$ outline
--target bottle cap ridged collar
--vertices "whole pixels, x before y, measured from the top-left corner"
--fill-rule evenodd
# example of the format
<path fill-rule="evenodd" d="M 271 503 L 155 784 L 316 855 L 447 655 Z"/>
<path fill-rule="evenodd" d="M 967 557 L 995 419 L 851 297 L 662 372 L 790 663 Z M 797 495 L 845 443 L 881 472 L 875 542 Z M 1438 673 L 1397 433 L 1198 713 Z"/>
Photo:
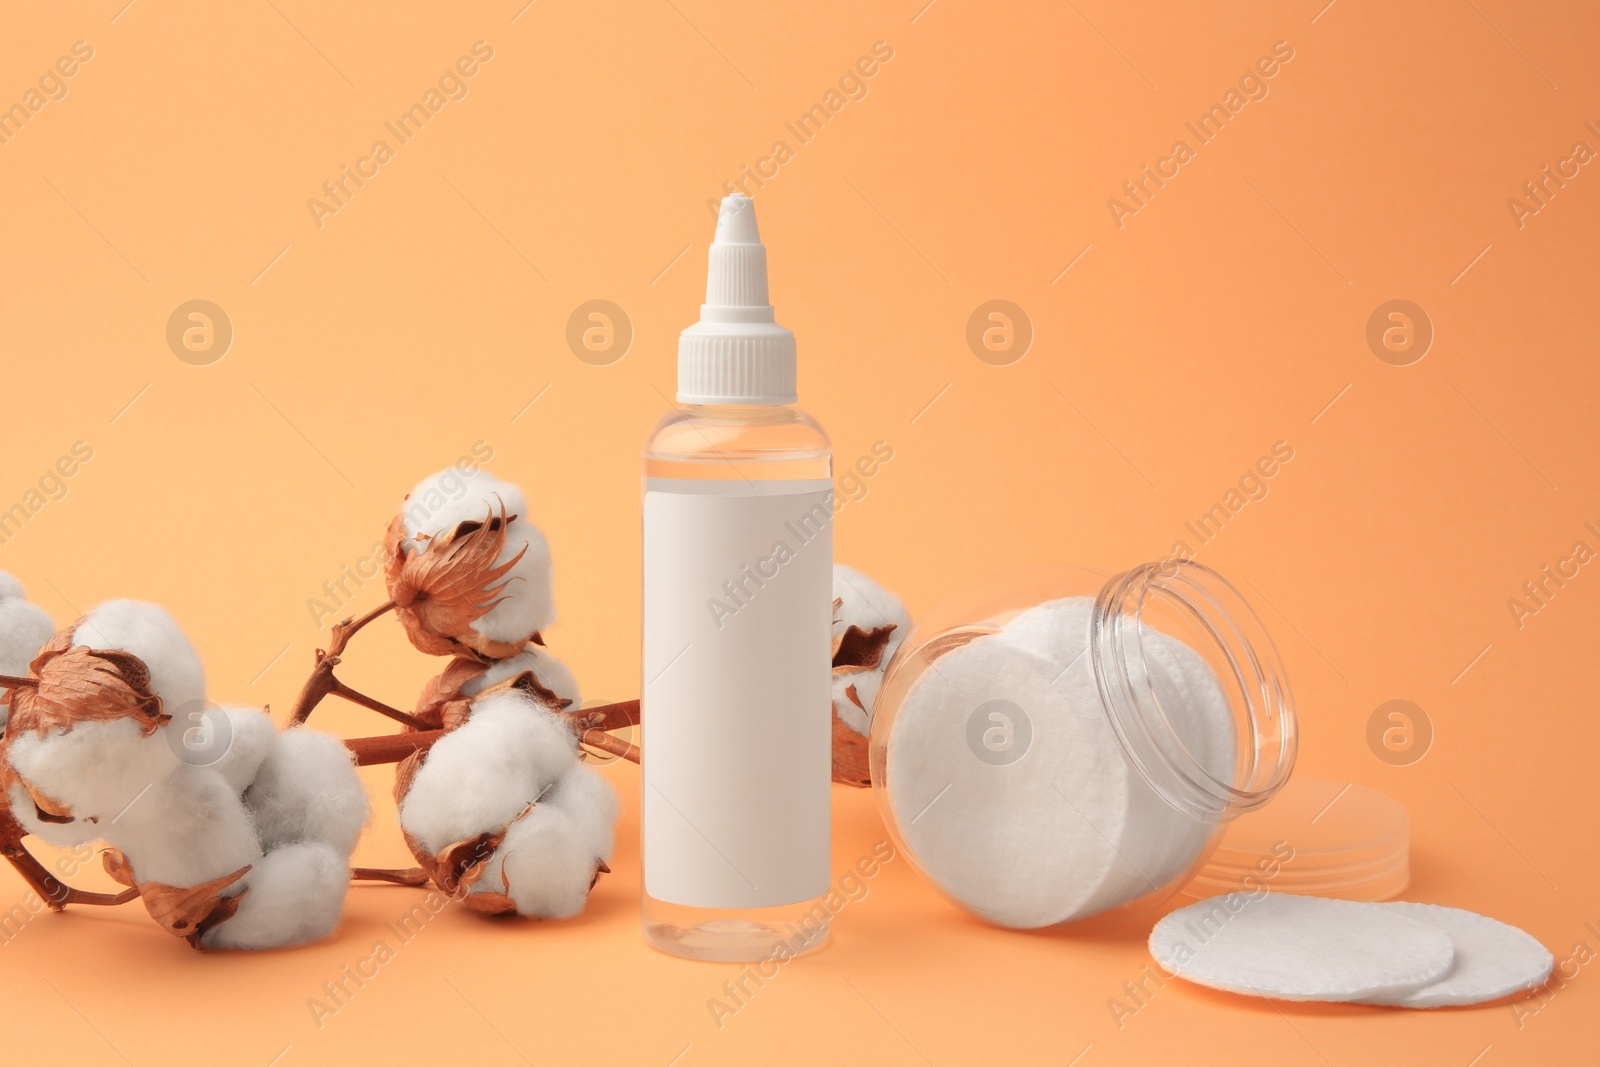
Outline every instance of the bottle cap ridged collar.
<path fill-rule="evenodd" d="M 751 199 L 733 194 L 722 201 L 715 237 L 709 249 L 706 299 L 699 322 L 681 332 L 679 348 L 678 402 L 688 404 L 787 404 L 796 402 L 796 345 L 792 332 L 777 324 L 768 297 L 766 251 L 760 237 Z"/>

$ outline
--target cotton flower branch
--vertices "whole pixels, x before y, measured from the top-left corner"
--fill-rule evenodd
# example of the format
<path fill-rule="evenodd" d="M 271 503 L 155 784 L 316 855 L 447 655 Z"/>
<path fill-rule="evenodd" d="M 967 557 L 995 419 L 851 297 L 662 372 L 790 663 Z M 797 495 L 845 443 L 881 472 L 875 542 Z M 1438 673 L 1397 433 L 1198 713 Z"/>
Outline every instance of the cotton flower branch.
<path fill-rule="evenodd" d="M 640 724 L 638 699 L 583 708 L 572 673 L 544 647 L 542 631 L 554 621 L 549 550 L 542 533 L 528 521 L 521 490 L 479 472 L 479 491 L 441 495 L 451 471 L 420 483 L 388 530 L 385 574 L 390 600 L 335 625 L 295 703 L 287 732 L 277 732 L 263 711 L 209 705 L 199 658 L 171 618 L 156 605 L 113 600 L 61 632 L 0 573 L 0 853 L 49 906 L 121 904 L 139 897 L 156 923 L 198 948 L 264 948 L 315 940 L 336 926 L 349 879 L 438 887 L 481 913 L 561 918 L 575 915 L 608 865 L 618 804 L 611 786 L 584 763 L 585 749 L 639 762 L 639 747 L 612 733 Z M 835 575 L 834 666 L 835 781 L 866 785 L 865 735 L 879 681 L 909 622 L 899 601 L 864 576 L 841 566 Z M 408 712 L 347 686 L 335 673 L 355 634 L 392 612 L 416 649 L 448 660 Z M 405 869 L 349 868 L 348 859 L 369 806 L 351 765 L 398 764 L 394 790 L 402 831 L 419 865 Z M 52 875 L 22 842 L 28 833 L 65 846 L 101 840 L 106 871 L 127 888 L 116 894 L 79 891 Z M 401 733 L 338 742 L 300 727 L 328 696 L 336 696 L 401 723 Z M 196 761 L 183 755 L 198 710 L 226 736 L 220 752 Z"/>
<path fill-rule="evenodd" d="M 424 729 L 425 725 L 414 717 L 355 690 L 338 679 L 334 673 L 352 636 L 374 620 L 396 609 L 396 601 L 390 600 L 357 618 L 348 618 L 334 625 L 328 650 L 317 650 L 315 666 L 297 698 L 290 717 L 291 726 L 303 723 L 319 703 L 329 695 L 338 696 L 416 729 Z"/>
<path fill-rule="evenodd" d="M 348 752 L 337 739 L 304 728 L 278 732 L 265 712 L 251 708 L 221 708 L 207 701 L 204 670 L 194 648 L 169 614 L 154 603 L 110 600 L 40 643 L 8 596 L 0 595 L 0 670 L 4 670 L 5 735 L 0 742 L 0 781 L 6 809 L 0 821 L 0 849 L 53 908 L 72 903 L 114 904 L 139 897 L 153 921 L 198 949 L 264 949 L 314 941 L 333 931 L 339 920 L 349 879 L 348 860 L 370 808 Z M 116 895 L 82 893 L 53 880 L 21 844 L 25 833 L 69 848 L 101 842 L 106 872 L 128 889 Z"/>
<path fill-rule="evenodd" d="M 607 872 L 617 805 L 611 785 L 582 762 L 585 747 L 638 762 L 638 747 L 607 732 L 638 723 L 638 701 L 583 709 L 572 672 L 545 649 L 541 632 L 555 620 L 549 547 L 542 532 L 528 520 L 522 491 L 483 472 L 449 469 L 419 483 L 388 526 L 383 564 L 389 601 L 365 615 L 338 623 L 295 704 L 291 719 L 302 723 L 321 700 L 333 694 L 402 722 L 402 733 L 347 741 L 358 765 L 398 763 L 394 791 L 404 837 L 420 867 L 402 871 L 360 869 L 356 877 L 416 886 L 426 880 L 481 913 L 563 918 L 579 912 L 599 875 Z M 448 658 L 446 667 L 423 689 L 412 712 L 401 711 L 347 687 L 334 674 L 353 634 L 391 610 L 418 651 Z"/>

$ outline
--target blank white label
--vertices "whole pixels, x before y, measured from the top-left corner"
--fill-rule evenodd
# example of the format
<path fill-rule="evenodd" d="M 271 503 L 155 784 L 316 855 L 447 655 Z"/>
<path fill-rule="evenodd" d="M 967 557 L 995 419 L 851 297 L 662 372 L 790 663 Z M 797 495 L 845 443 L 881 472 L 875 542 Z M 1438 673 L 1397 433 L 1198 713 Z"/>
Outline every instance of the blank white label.
<path fill-rule="evenodd" d="M 731 481 L 649 479 L 644 500 L 644 683 L 642 701 L 642 857 L 646 892 L 667 903 L 708 908 L 767 907 L 809 900 L 826 892 L 830 876 L 832 529 L 832 489 L 828 481 Z"/>

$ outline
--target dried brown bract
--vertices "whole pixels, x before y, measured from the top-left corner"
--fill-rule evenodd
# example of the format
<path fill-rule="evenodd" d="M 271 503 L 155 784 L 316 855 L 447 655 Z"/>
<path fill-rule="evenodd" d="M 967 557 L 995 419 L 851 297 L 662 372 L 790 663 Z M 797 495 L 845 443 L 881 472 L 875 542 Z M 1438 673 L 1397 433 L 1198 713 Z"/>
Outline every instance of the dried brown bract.
<path fill-rule="evenodd" d="M 868 733 L 873 707 L 886 668 L 909 626 L 909 618 L 901 601 L 867 576 L 838 563 L 834 570 L 832 725 L 833 781 L 862 788 L 870 784 Z"/>
<path fill-rule="evenodd" d="M 516 516 L 508 515 L 502 502 L 497 516 L 491 507 L 481 521 L 464 521 L 440 535 L 409 538 L 403 515 L 397 515 L 389 527 L 385 543 L 386 583 L 403 627 L 415 648 L 433 655 L 477 654 L 487 660 L 503 659 L 516 654 L 523 644 L 492 640 L 471 627 L 507 597 L 501 586 L 529 549 L 526 543 L 502 562 L 509 524 Z M 418 541 L 423 547 L 407 552 L 406 541 Z"/>
<path fill-rule="evenodd" d="M 152 691 L 150 671 L 142 660 L 128 652 L 72 646 L 77 623 L 58 632 L 30 664 L 38 684 L 13 690 L 11 697 L 11 714 L 6 730 L 13 735 L 28 731 L 41 735 L 54 731 L 66 732 L 78 723 L 129 718 L 137 720 L 145 737 L 170 720 L 160 696 Z"/>
<path fill-rule="evenodd" d="M 119 849 L 104 850 L 102 857 L 104 867 L 114 880 L 137 891 L 151 917 L 170 933 L 184 938 L 192 947 L 200 948 L 204 934 L 234 916 L 248 891 L 248 887 L 232 895 L 224 895 L 224 891 L 233 886 L 252 869 L 248 865 L 221 877 L 194 886 L 182 887 L 147 881 L 138 881 L 131 864 Z"/>

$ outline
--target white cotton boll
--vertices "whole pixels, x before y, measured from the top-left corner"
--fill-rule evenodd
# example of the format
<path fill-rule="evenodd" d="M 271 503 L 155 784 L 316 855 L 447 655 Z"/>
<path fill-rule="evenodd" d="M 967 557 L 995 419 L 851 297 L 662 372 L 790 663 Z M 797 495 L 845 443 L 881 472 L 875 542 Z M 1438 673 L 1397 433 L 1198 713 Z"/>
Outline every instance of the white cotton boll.
<path fill-rule="evenodd" d="M 549 628 L 556 619 L 553 597 L 553 572 L 548 542 L 540 529 L 523 518 L 507 524 L 505 543 L 497 562 L 503 565 L 527 548 L 512 568 L 489 591 L 500 601 L 472 624 L 472 628 L 490 640 L 509 643 L 524 642 L 533 634 Z"/>
<path fill-rule="evenodd" d="M 519 725 L 504 721 L 502 716 L 491 715 L 470 721 L 436 741 L 415 774 L 398 810 L 402 829 L 426 851 L 436 853 L 450 845 L 506 825 L 537 795 L 531 771 L 507 758 Z"/>
<path fill-rule="evenodd" d="M 547 804 L 538 804 L 524 817 L 513 823 L 475 888 L 479 891 L 505 891 L 515 904 L 519 915 L 540 918 L 568 918 L 582 912 L 595 874 L 595 858 L 587 846 L 579 826 L 564 810 Z"/>
<path fill-rule="evenodd" d="M 421 533 L 433 537 L 453 529 L 462 522 L 485 520 L 491 507 L 496 517 L 503 507 L 506 515 L 527 518 L 526 498 L 520 488 L 481 469 L 468 470 L 452 467 L 425 478 L 414 487 L 403 505 L 402 516 L 408 536 L 405 548 L 411 552 L 422 545 L 415 540 Z"/>
<path fill-rule="evenodd" d="M 495 693 L 474 703 L 466 723 L 435 741 L 415 775 L 400 808 L 401 827 L 427 851 L 436 853 L 451 844 L 505 827 L 576 761 L 575 740 L 565 721 L 516 691 Z"/>
<path fill-rule="evenodd" d="M 74 646 L 105 650 L 121 650 L 137 656 L 151 672 L 151 688 L 161 699 L 165 713 L 181 718 L 186 709 L 202 707 L 205 696 L 205 679 L 203 667 L 195 648 L 168 612 L 156 604 L 132 600 L 113 600 L 100 604 L 87 615 L 74 632 Z"/>
<path fill-rule="evenodd" d="M 55 631 L 54 623 L 49 614 L 35 604 L 14 596 L 0 597 L 0 674 L 19 676 L 27 675 L 30 663 L 43 645 L 50 640 Z"/>
<path fill-rule="evenodd" d="M 234 915 L 211 930 L 201 939 L 204 948 L 256 950 L 297 945 L 323 938 L 337 927 L 349 881 L 349 870 L 344 857 L 326 844 L 307 842 L 271 850 L 237 884 L 247 891 Z"/>
<path fill-rule="evenodd" d="M 521 489 L 482 470 L 464 471 L 451 467 L 418 483 L 403 506 L 402 519 L 408 535 L 402 547 L 408 554 L 428 549 L 428 541 L 454 530 L 461 522 L 481 522 L 504 512 L 508 519 L 503 547 L 496 563 L 502 565 L 518 560 L 489 590 L 500 602 L 471 624 L 474 630 L 489 640 L 517 645 L 555 622 L 550 551 L 544 533 L 529 519 L 525 497 Z"/>
<path fill-rule="evenodd" d="M 17 593 L 0 595 L 0 675 L 27 676 L 31 662 L 42 646 L 53 636 L 55 629 L 53 620 L 43 609 L 21 598 L 20 588 L 10 576 L 0 571 L 0 594 L 4 589 L 16 587 Z M 0 687 L 0 730 L 9 719 L 9 688 Z"/>
<path fill-rule="evenodd" d="M 24 589 L 18 580 L 8 572 L 0 571 L 0 599 L 10 599 L 14 598 L 21 599 L 25 597 Z"/>
<path fill-rule="evenodd" d="M 370 814 L 370 804 L 349 751 L 336 736 L 299 727 L 273 734 L 271 746 L 244 798 L 258 828 L 264 848 L 269 850 L 304 840 L 324 844 L 348 858 Z"/>
<path fill-rule="evenodd" d="M 472 697 L 489 687 L 531 670 L 542 685 L 560 697 L 572 701 L 570 707 L 576 708 L 582 700 L 577 681 L 569 668 L 560 660 L 541 647 L 530 645 L 522 653 L 491 665 L 483 673 L 468 680 L 461 688 L 462 695 Z"/>
<path fill-rule="evenodd" d="M 79 818 L 67 824 L 43 821 L 37 818 L 33 801 L 22 784 L 16 781 L 11 787 L 7 795 L 13 815 L 27 833 L 58 847 L 73 847 L 99 840 L 101 835 L 98 825 Z"/>
<path fill-rule="evenodd" d="M 253 821 L 241 798 L 233 792 L 222 777 L 206 769 L 180 765 L 170 776 L 154 783 L 122 812 L 99 826 L 106 841 L 124 852 L 138 880 L 183 887 L 193 886 L 224 876 L 256 861 L 262 855 Z"/>
<path fill-rule="evenodd" d="M 204 745 L 185 761 L 207 767 L 224 778 L 236 793 L 243 794 L 255 778 L 273 746 L 277 732 L 269 716 L 260 709 L 239 707 L 209 708 L 205 721 L 194 726 L 205 735 L 199 743 Z M 189 725 L 173 721 L 166 729 L 190 729 Z M 223 748 L 219 754 L 209 750 L 216 746 Z"/>
<path fill-rule="evenodd" d="M 882 674 L 873 670 L 862 670 L 834 676 L 832 680 L 832 705 L 840 720 L 858 733 L 866 736 L 870 727 L 870 710 L 881 682 Z M 853 687 L 861 703 L 861 708 L 851 699 L 849 690 Z"/>
<path fill-rule="evenodd" d="M 875 702 L 884 677 L 884 673 L 880 670 L 872 672 L 864 672 L 856 679 L 855 684 L 856 695 L 862 706 L 869 724 L 873 714 Z"/>
<path fill-rule="evenodd" d="M 469 715 L 469 723 L 485 717 L 502 724 L 517 750 L 514 759 L 531 774 L 533 793 L 528 799 L 535 799 L 577 761 L 576 739 L 567 720 L 539 704 L 520 691 L 497 692 L 474 702 Z"/>
<path fill-rule="evenodd" d="M 102 830 L 150 786 L 167 778 L 181 763 L 162 728 L 144 737 L 140 722 L 129 717 L 112 720 L 80 722 L 64 733 L 53 731 L 42 736 L 32 731 L 20 732 L 10 739 L 9 759 L 13 767 L 35 791 L 69 808 L 79 821 L 97 820 Z M 32 813 L 32 802 L 25 806 Z"/>
<path fill-rule="evenodd" d="M 618 800 L 614 789 L 601 773 L 580 762 L 565 772 L 540 803 L 563 810 L 574 822 L 585 847 L 593 857 L 602 861 L 609 860 L 613 847 L 613 832 L 618 813 Z"/>
<path fill-rule="evenodd" d="M 889 592 L 872 579 L 850 567 L 836 563 L 834 567 L 833 596 L 842 603 L 834 612 L 833 635 L 836 641 L 852 624 L 867 632 L 889 624 L 895 626 L 884 649 L 881 665 L 886 665 L 909 630 L 910 618 L 900 598 Z"/>

